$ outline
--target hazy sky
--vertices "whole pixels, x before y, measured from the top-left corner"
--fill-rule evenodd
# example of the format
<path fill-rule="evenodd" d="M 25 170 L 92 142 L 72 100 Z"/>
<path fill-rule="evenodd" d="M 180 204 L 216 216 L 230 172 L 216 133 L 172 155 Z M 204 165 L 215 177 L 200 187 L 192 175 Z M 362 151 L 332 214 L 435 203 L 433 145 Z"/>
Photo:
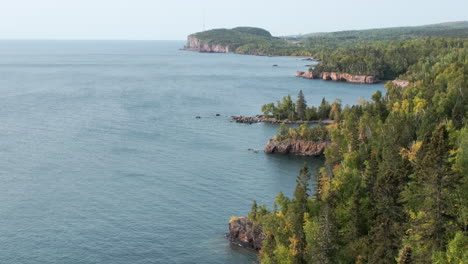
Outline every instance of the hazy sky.
<path fill-rule="evenodd" d="M 257 26 L 267 29 L 274 35 L 286 35 L 303 33 L 411 25 L 419 25 L 450 21 L 468 20 L 468 0 L 330 0 L 326 1 L 310 0 L 234 0 L 228 1 L 214 0 L 46 0 L 0 0 L 0 39 L 161 39 L 178 40 L 185 39 L 188 34 L 203 30 L 203 17 L 205 17 L 206 29 L 224 27 L 229 28 L 237 26 Z"/>

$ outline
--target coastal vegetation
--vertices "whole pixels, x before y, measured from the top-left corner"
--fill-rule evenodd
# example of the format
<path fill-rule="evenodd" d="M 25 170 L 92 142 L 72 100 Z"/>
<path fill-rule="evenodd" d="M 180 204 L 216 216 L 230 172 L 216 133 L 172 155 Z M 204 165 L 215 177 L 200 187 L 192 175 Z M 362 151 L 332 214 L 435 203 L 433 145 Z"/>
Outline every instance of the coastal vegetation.
<path fill-rule="evenodd" d="M 318 134 L 308 135 L 307 124 L 291 130 L 282 124 L 276 137 L 280 140 L 295 138 L 316 140 L 326 135 L 332 140 L 326 147 L 324 167 L 316 174 L 316 185 L 310 185 L 311 174 L 306 164 L 300 171 L 292 199 L 278 193 L 272 209 L 254 204 L 249 217 L 257 226 L 261 226 L 264 237 L 260 254 L 261 263 L 444 263 L 468 263 L 468 91 L 468 53 L 465 40 L 436 39 L 402 41 L 394 52 L 402 52 L 402 58 L 412 58 L 403 54 L 404 50 L 417 53 L 413 61 L 407 63 L 407 69 L 400 71 L 410 83 L 405 89 L 390 82 L 386 84 L 386 94 L 377 91 L 370 100 L 340 110 L 335 123 L 326 127 L 319 126 L 312 128 Z M 263 113 L 281 118 L 307 118 L 307 105 L 300 92 L 299 99 L 294 103 L 288 95 L 280 102 L 262 107 Z M 323 116 L 330 117 L 331 107 L 328 107 Z"/>
<path fill-rule="evenodd" d="M 302 90 L 300 90 L 296 101 L 293 101 L 290 95 L 284 96 L 280 102 L 279 100 L 275 103 L 264 104 L 261 109 L 265 117 L 272 117 L 279 120 L 300 121 L 322 120 L 331 119 L 335 121 L 339 121 L 342 107 L 341 101 L 337 99 L 331 105 L 324 97 L 318 107 L 312 106 L 308 107 Z"/>
<path fill-rule="evenodd" d="M 300 140 L 310 141 L 317 142 L 326 141 L 330 141 L 330 136 L 328 130 L 325 126 L 317 125 L 310 127 L 305 123 L 295 128 L 289 128 L 285 123 L 281 124 L 277 134 L 275 135 L 274 139 L 277 141 L 282 141 L 287 139 Z"/>
<path fill-rule="evenodd" d="M 308 56 L 316 59 L 320 62 L 309 70 L 317 72 L 331 72 L 370 76 L 385 80 L 394 79 L 406 73 L 411 66 L 428 57 L 442 56 L 449 53 L 454 49 L 467 48 L 468 22 L 464 21 L 414 27 L 402 27 L 378 29 L 346 31 L 327 33 L 317 33 L 299 36 L 285 37 L 274 37 L 267 31 L 263 29 L 247 27 L 242 27 L 230 29 L 215 29 L 193 34 L 189 36 L 197 39 L 195 47 L 191 47 L 197 49 L 201 42 L 230 48 L 209 49 L 204 50 L 210 52 L 233 52 L 243 54 L 249 54 L 275 56 Z"/>

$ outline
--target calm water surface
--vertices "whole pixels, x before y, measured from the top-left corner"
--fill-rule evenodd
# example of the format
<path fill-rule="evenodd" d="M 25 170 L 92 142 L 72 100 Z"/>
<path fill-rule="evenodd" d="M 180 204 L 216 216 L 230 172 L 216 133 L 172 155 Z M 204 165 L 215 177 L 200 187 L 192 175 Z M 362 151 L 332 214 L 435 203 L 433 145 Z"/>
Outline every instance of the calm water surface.
<path fill-rule="evenodd" d="M 303 70 L 308 62 L 297 58 L 283 58 L 248 56 L 228 54 L 205 54 L 178 50 L 184 42 L 132 41 L 0 41 L 0 263 L 251 263 L 255 254 L 232 246 L 223 238 L 230 216 L 246 215 L 253 199 L 270 206 L 279 191 L 292 195 L 298 170 L 305 160 L 317 168 L 322 163 L 320 159 L 291 157 L 250 152 L 249 148 L 261 150 L 277 129 L 275 125 L 260 124 L 248 125 L 229 122 L 228 115 L 257 115 L 262 104 L 272 102 L 289 93 L 294 96 L 302 89 L 309 104 L 319 104 L 323 96 L 331 101 L 338 96 L 345 103 L 356 103 L 359 97 L 367 98 L 384 85 L 356 85 L 294 78 L 295 70 Z"/>

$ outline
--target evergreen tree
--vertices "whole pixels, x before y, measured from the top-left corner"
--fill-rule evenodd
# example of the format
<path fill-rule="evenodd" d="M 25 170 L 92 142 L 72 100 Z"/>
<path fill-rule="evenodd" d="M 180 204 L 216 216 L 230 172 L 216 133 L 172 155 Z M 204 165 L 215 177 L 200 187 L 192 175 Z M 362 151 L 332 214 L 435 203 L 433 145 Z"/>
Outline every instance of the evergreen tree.
<path fill-rule="evenodd" d="M 335 122 L 339 122 L 341 119 L 341 100 L 337 99 L 336 99 L 332 105 L 331 105 L 329 117 L 335 121 Z"/>
<path fill-rule="evenodd" d="M 297 116 L 299 120 L 306 120 L 306 111 L 307 107 L 306 103 L 302 90 L 300 90 L 298 95 L 298 99 L 296 102 L 296 108 Z"/>
<path fill-rule="evenodd" d="M 375 181 L 371 195 L 374 199 L 374 211 L 370 233 L 370 251 L 369 262 L 379 264 L 393 263 L 398 255 L 398 251 L 401 247 L 402 240 L 402 236 L 404 232 L 405 215 L 401 203 L 401 193 L 406 183 L 411 170 L 410 164 L 399 155 L 401 146 L 406 146 L 411 139 L 403 133 L 395 135 L 387 135 L 383 140 L 382 159 L 379 165 L 377 177 Z M 385 127 L 386 131 L 404 131 L 406 126 L 408 125 L 404 118 L 404 116 L 398 113 L 393 113 L 391 118 L 389 124 Z"/>
<path fill-rule="evenodd" d="M 454 200 L 452 194 L 459 184 L 459 179 L 451 170 L 452 165 L 449 156 L 451 148 L 445 124 L 441 124 L 433 133 L 432 136 L 426 136 L 414 160 L 416 169 L 413 180 L 408 186 L 404 193 L 407 204 L 407 209 L 411 217 L 411 232 L 407 241 L 409 245 L 416 249 L 413 254 L 415 262 L 430 262 L 435 253 L 444 251 L 447 243 L 449 234 L 453 234 L 453 227 L 449 224 L 452 219 L 455 219 L 457 213 L 453 202 Z"/>
<path fill-rule="evenodd" d="M 318 115 L 321 120 L 324 120 L 329 118 L 330 116 L 331 107 L 328 101 L 325 100 L 325 98 L 323 98 L 320 105 L 318 109 Z"/>
<path fill-rule="evenodd" d="M 291 247 L 293 263 L 299 263 L 297 264 L 305 263 L 304 255 L 306 240 L 303 228 L 305 223 L 304 216 L 308 211 L 308 200 L 309 182 L 311 177 L 309 172 L 307 163 L 305 163 L 299 174 L 297 178 L 297 183 L 294 195 L 295 198 L 288 213 L 290 215 L 292 236 L 291 241 Z"/>
<path fill-rule="evenodd" d="M 249 218 L 254 221 L 258 220 L 257 219 L 257 214 L 258 208 L 257 203 L 254 199 L 251 210 L 249 214 Z"/>

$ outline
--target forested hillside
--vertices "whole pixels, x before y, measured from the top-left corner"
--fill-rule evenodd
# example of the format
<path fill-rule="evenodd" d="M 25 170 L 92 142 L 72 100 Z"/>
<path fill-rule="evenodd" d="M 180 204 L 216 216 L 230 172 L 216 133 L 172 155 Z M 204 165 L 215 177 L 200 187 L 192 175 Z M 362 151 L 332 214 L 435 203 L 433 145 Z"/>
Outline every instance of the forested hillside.
<path fill-rule="evenodd" d="M 387 82 L 385 95 L 377 91 L 370 101 L 339 109 L 335 124 L 326 127 L 333 143 L 325 149 L 326 162 L 318 174 L 315 185 L 310 185 L 311 174 L 306 165 L 299 173 L 294 197 L 288 198 L 280 193 L 270 210 L 265 206 L 258 207 L 255 202 L 249 217 L 263 230 L 265 237 L 260 255 L 261 263 L 457 263 L 468 263 L 468 61 L 468 51 L 465 40 L 433 39 L 401 42 L 388 51 L 405 58 L 404 51 L 419 53 L 420 58 L 411 63 L 404 75 L 411 83 L 405 89 Z M 302 131 L 300 127 L 295 133 L 287 133 L 283 126 L 278 134 L 289 138 Z"/>
<path fill-rule="evenodd" d="M 384 80 L 389 80 L 394 79 L 401 75 L 406 73 L 411 66 L 427 58 L 437 56 L 442 56 L 458 49 L 464 49 L 468 48 L 468 38 L 463 39 L 459 38 L 454 39 L 450 38 L 427 38 L 422 39 L 391 41 L 372 41 L 364 42 L 350 46 L 344 46 L 332 50 L 327 48 L 322 50 L 317 47 L 310 50 L 317 50 L 316 54 L 320 57 L 321 61 L 313 70 L 320 72 L 343 72 L 356 75 L 372 75 Z"/>
<path fill-rule="evenodd" d="M 414 27 L 402 27 L 378 29 L 345 31 L 328 33 L 318 33 L 295 37 L 272 37 L 268 31 L 259 28 L 243 27 L 231 29 L 216 29 L 193 34 L 198 39 L 214 44 L 229 46 L 231 51 L 242 54 L 269 55 L 278 56 L 312 56 L 321 62 L 312 70 L 322 72 L 334 72 L 374 76 L 381 79 L 393 79 L 406 72 L 409 67 L 425 57 L 450 52 L 453 48 L 466 47 L 466 40 L 468 36 L 468 22 L 454 22 Z"/>

